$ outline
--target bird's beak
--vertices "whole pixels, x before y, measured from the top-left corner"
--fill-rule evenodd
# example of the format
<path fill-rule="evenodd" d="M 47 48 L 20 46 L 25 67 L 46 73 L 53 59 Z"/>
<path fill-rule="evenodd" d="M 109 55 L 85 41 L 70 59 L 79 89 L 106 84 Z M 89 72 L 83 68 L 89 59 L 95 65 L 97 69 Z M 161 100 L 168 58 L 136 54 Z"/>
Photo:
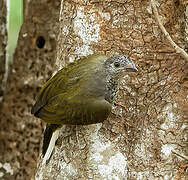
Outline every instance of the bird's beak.
<path fill-rule="evenodd" d="M 134 64 L 135 63 L 130 63 L 126 65 L 126 71 L 133 72 L 138 72 L 138 70 Z"/>

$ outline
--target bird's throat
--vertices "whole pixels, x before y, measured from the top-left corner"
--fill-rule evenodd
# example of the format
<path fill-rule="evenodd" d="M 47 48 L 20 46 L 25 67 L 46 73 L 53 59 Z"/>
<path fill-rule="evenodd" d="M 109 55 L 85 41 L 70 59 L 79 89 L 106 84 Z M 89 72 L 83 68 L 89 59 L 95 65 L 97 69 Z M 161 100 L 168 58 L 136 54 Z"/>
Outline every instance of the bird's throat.
<path fill-rule="evenodd" d="M 106 100 L 110 103 L 112 104 L 117 99 L 119 88 L 119 81 L 116 80 L 118 79 L 115 79 L 109 76 L 107 76 L 105 95 L 105 100 Z"/>

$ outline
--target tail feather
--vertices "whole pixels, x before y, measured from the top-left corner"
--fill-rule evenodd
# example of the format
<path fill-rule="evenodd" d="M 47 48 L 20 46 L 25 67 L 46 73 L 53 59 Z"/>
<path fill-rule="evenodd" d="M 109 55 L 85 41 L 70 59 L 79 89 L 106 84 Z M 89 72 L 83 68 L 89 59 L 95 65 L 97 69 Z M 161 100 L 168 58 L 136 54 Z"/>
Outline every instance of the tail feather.
<path fill-rule="evenodd" d="M 55 145 L 56 141 L 57 140 L 59 135 L 59 131 L 60 125 L 52 124 L 47 124 L 46 127 L 44 134 L 43 143 L 42 151 L 43 159 L 43 163 L 41 164 L 45 164 L 48 159 L 50 158 Z"/>

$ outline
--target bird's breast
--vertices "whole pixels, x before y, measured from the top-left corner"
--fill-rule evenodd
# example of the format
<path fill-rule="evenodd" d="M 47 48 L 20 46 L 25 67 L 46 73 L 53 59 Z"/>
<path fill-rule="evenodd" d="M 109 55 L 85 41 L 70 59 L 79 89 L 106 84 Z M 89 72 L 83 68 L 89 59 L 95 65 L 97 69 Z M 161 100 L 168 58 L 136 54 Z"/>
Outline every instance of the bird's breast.
<path fill-rule="evenodd" d="M 110 103 L 112 104 L 117 98 L 119 90 L 119 82 L 116 80 L 112 78 L 109 78 L 107 77 L 106 85 L 105 90 L 105 100 L 106 100 Z"/>

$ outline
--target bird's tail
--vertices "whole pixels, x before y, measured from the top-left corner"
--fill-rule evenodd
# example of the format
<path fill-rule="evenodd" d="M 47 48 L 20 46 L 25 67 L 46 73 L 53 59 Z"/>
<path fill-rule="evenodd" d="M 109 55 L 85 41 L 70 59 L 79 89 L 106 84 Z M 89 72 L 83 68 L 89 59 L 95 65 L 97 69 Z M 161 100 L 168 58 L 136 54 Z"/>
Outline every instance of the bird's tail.
<path fill-rule="evenodd" d="M 57 139 L 58 139 L 60 128 L 62 126 L 55 124 L 47 124 L 46 127 L 44 134 L 43 143 L 42 150 L 43 160 L 42 164 L 46 164 L 47 160 L 48 161 L 51 156 L 53 150 Z"/>

